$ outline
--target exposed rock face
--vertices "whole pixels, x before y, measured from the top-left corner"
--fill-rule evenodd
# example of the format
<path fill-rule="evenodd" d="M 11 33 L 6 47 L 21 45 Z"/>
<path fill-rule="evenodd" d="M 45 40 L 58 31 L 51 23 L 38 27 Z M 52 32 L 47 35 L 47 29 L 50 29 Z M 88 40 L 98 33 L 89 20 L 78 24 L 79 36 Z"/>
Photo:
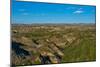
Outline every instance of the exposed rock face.
<path fill-rule="evenodd" d="M 41 55 L 39 56 L 38 56 L 40 60 L 39 60 L 41 64 L 55 63 L 59 63 L 60 61 L 58 57 L 57 59 L 57 55 L 56 57 L 55 53 L 58 54 L 59 58 L 60 57 L 64 55 L 62 51 L 60 50 L 59 49 L 56 45 L 56 44 L 52 42 L 48 42 L 46 41 L 41 44 L 35 41 L 33 41 L 30 39 L 26 37 L 18 37 L 20 38 L 16 38 L 14 39 L 13 37 L 12 46 L 12 55 L 13 59 L 11 60 L 18 60 L 18 63 L 17 61 L 13 63 L 14 62 L 11 62 L 15 65 L 16 64 L 23 63 L 19 60 L 23 60 L 22 61 L 26 59 L 28 57 L 30 57 L 29 61 L 30 60 L 32 56 L 32 52 L 31 54 L 32 50 L 33 52 L 37 52 Z M 16 56 L 18 58 L 13 58 Z"/>

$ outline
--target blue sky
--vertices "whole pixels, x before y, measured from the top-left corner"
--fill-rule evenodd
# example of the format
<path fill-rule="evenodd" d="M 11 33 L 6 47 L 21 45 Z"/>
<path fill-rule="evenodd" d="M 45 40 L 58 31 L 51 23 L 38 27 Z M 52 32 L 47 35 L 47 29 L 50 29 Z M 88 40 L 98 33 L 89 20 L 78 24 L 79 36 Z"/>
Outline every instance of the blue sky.
<path fill-rule="evenodd" d="M 95 23 L 95 8 L 97 7 L 93 6 L 88 6 L 84 5 L 86 6 L 81 5 L 65 4 L 52 4 L 48 3 L 32 2 L 21 2 L 13 0 L 12 1 L 12 14 L 11 12 L 12 19 L 12 23 L 28 24 L 39 23 Z"/>

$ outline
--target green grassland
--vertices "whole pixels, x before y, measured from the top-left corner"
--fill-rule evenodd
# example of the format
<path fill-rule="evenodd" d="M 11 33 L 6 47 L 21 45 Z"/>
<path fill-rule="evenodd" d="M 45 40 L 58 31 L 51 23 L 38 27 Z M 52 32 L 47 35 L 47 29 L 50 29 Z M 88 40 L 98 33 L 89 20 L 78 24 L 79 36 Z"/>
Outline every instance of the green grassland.
<path fill-rule="evenodd" d="M 22 49 L 23 49 L 29 53 L 29 55 L 24 55 L 25 58 L 22 57 L 22 54 L 17 54 L 15 50 L 15 49 L 16 47 L 12 49 L 12 65 L 18 65 L 37 64 L 42 64 L 40 59 L 39 55 L 45 53 L 47 53 L 42 56 L 46 55 L 49 56 L 50 60 L 51 60 L 50 64 L 61 63 L 77 62 L 90 61 L 95 61 L 96 59 L 96 32 L 95 25 L 79 25 L 75 24 L 77 25 L 35 25 L 31 26 L 25 25 L 25 26 L 20 25 L 12 26 L 12 42 L 14 42 L 19 43 L 17 45 Z M 60 56 L 61 58 L 60 62 L 59 62 L 56 60 L 53 59 L 57 59 L 56 56 L 56 54 Z M 32 57 L 34 57 L 34 60 L 32 60 Z M 15 46 L 15 44 L 11 44 L 13 45 Z M 18 49 L 20 48 L 16 49 L 16 50 L 20 50 Z"/>

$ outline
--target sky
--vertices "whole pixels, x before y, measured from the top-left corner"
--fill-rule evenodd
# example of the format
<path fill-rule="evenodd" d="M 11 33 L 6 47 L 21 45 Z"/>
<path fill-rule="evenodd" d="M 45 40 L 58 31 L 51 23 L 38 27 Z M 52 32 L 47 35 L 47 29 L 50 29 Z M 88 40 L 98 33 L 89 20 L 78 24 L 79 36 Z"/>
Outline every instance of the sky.
<path fill-rule="evenodd" d="M 38 23 L 42 24 L 43 23 L 95 23 L 95 12 L 96 14 L 95 10 L 96 8 L 95 6 L 83 5 L 67 4 L 59 4 L 55 3 L 57 4 L 51 3 L 50 5 L 50 3 L 34 2 L 27 2 L 12 0 L 11 13 L 11 19 L 12 23 L 23 24 L 32 24 L 36 23 L 34 24 Z"/>

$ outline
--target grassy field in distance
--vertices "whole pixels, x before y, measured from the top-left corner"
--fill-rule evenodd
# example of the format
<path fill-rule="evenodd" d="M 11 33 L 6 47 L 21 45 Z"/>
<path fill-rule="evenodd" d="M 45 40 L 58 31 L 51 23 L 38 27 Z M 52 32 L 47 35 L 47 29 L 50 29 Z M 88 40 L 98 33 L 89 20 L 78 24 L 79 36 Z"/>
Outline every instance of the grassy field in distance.
<path fill-rule="evenodd" d="M 25 24 L 27 25 L 22 24 L 24 25 L 18 24 L 20 25 L 12 25 L 12 32 L 11 30 L 12 36 L 12 53 L 11 51 L 12 57 L 11 56 L 12 61 L 12 65 L 27 65 L 44 64 L 50 64 L 63 63 L 76 62 L 91 61 L 95 61 L 96 59 L 96 29 L 95 24 L 68 24 L 62 25 L 58 24 L 49 25 L 51 24 L 42 24 L 38 25 L 38 24 L 29 25 Z"/>

